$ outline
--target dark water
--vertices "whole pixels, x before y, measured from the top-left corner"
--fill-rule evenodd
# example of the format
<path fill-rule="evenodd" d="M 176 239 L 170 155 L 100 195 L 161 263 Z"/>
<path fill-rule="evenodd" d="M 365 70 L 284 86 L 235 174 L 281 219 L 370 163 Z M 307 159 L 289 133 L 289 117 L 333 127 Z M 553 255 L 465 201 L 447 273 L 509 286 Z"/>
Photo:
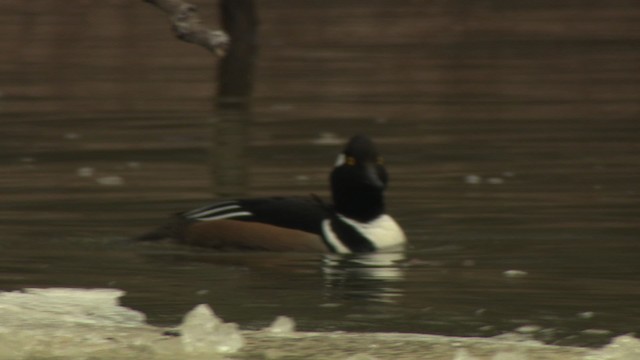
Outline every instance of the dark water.
<path fill-rule="evenodd" d="M 196 304 L 208 302 L 224 320 L 239 322 L 243 328 L 259 328 L 282 314 L 294 317 L 302 330 L 394 331 L 467 336 L 494 336 L 519 329 L 551 344 L 600 345 L 613 336 L 638 331 L 640 324 L 640 71 L 640 4 L 635 1 L 436 1 L 293 1 L 259 2 L 261 25 L 251 107 L 213 110 L 216 87 L 215 62 L 206 51 L 173 40 L 165 16 L 145 3 L 117 0 L 98 3 L 83 1 L 62 10 L 56 2 L 4 0 L 0 10 L 0 290 L 34 287 L 114 287 L 128 291 L 123 304 L 145 312 L 153 324 L 173 325 Z M 126 239 L 160 223 L 167 214 L 202 204 L 219 194 L 258 195 L 327 193 L 326 177 L 343 140 L 359 131 L 373 135 L 383 152 L 393 182 L 388 194 L 389 210 L 405 228 L 412 245 L 405 254 L 356 257 L 285 254 L 220 254 L 176 246 L 128 243 Z M 210 21 L 215 9 L 203 8 Z"/>

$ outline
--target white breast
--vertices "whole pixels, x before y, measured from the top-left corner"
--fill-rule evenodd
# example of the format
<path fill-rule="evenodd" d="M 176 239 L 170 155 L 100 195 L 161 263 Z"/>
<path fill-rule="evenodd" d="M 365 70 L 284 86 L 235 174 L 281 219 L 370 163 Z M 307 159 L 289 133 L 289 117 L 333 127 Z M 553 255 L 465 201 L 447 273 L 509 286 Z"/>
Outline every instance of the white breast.
<path fill-rule="evenodd" d="M 406 237 L 403 231 L 394 219 L 388 215 L 384 214 L 367 223 L 360 222 L 338 215 L 342 221 L 350 225 L 373 243 L 378 250 L 392 250 L 400 248 L 404 244 L 406 243 Z"/>

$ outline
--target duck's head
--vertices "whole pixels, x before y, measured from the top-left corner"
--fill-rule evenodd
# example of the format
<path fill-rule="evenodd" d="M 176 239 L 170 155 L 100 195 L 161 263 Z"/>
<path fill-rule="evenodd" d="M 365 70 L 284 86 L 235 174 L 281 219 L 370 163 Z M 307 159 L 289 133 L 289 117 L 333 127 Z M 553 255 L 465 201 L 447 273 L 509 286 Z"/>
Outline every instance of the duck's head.
<path fill-rule="evenodd" d="M 384 213 L 384 200 L 383 193 L 387 186 L 388 180 L 388 175 L 383 165 L 383 161 L 373 142 L 369 137 L 362 135 L 356 135 L 350 139 L 342 153 L 338 155 L 335 166 L 331 174 L 331 185 L 333 200 L 336 212 L 351 219 L 363 222 L 369 221 Z"/>

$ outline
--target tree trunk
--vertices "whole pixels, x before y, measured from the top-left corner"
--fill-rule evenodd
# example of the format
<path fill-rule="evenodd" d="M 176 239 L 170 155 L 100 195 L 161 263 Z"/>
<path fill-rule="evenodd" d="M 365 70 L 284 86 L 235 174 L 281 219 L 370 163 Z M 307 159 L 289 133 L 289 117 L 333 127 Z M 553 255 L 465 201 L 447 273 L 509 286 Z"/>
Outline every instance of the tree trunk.
<path fill-rule="evenodd" d="M 257 30 L 258 22 L 253 0 L 220 0 L 220 9 L 223 28 L 232 39 L 227 49 L 226 56 L 220 60 L 218 72 L 218 103 L 223 107 L 246 106 L 250 99 L 253 87 L 254 64 L 257 50 Z"/>

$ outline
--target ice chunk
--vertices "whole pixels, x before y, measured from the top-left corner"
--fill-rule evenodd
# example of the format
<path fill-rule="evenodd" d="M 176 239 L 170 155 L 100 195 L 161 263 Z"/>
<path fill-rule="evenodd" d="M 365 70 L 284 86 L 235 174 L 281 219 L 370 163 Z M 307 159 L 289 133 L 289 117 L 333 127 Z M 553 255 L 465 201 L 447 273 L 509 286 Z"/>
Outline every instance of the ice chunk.
<path fill-rule="evenodd" d="M 67 324 L 98 324 L 104 326 L 114 325 L 125 326 L 139 326 L 144 322 L 145 318 L 144 314 L 130 309 L 118 306 L 118 298 L 124 294 L 123 290 L 111 289 L 79 289 L 67 288 L 37 289 L 33 288 L 22 291 L 0 293 L 0 323 L 7 325 L 14 323 L 25 325 L 25 323 L 56 324 L 63 322 Z"/>
<path fill-rule="evenodd" d="M 486 179 L 479 175 L 473 174 L 469 174 L 464 177 L 464 179 L 465 183 L 475 185 L 484 183 L 494 185 L 500 185 L 505 183 L 505 179 L 504 178 L 495 176 L 496 177 L 490 177 L 486 178 Z"/>
<path fill-rule="evenodd" d="M 379 359 L 375 357 L 368 354 L 362 353 L 358 354 L 356 354 L 349 357 L 345 360 L 376 360 Z"/>
<path fill-rule="evenodd" d="M 95 173 L 95 169 L 90 167 L 81 167 L 76 170 L 77 175 L 81 177 L 90 177 L 94 175 Z"/>
<path fill-rule="evenodd" d="M 541 342 L 533 339 L 531 334 L 519 333 L 512 332 L 508 332 L 502 334 L 491 337 L 491 339 L 516 343 L 532 345 L 542 345 Z"/>
<path fill-rule="evenodd" d="M 465 176 L 464 181 L 469 184 L 480 184 L 482 181 L 482 177 L 478 175 L 472 174 Z"/>
<path fill-rule="evenodd" d="M 584 360 L 636 360 L 640 359 L 640 339 L 638 339 L 628 335 L 623 335 L 615 338 L 613 340 L 610 344 L 601 349 L 593 351 L 590 355 L 586 356 Z"/>
<path fill-rule="evenodd" d="M 495 360 L 529 360 L 529 359 L 524 352 L 504 351 L 499 351 L 488 359 Z M 453 360 L 480 360 L 480 358 L 472 355 L 465 349 L 458 349 L 455 354 Z M 482 359 L 486 359 L 483 356 Z"/>
<path fill-rule="evenodd" d="M 317 145 L 335 145 L 342 144 L 345 140 L 339 137 L 334 133 L 330 132 L 321 132 L 316 139 L 315 138 L 312 142 Z"/>
<path fill-rule="evenodd" d="M 326 308 L 335 308 L 343 306 L 343 304 L 339 303 L 322 303 L 324 304 L 320 304 L 319 307 Z"/>
<path fill-rule="evenodd" d="M 490 359 L 495 360 L 526 360 L 530 359 L 526 356 L 526 354 L 519 352 L 499 352 Z"/>
<path fill-rule="evenodd" d="M 578 313 L 577 316 L 582 319 L 590 319 L 594 317 L 595 316 L 595 312 L 590 311 L 586 311 L 584 312 Z"/>
<path fill-rule="evenodd" d="M 101 185 L 108 186 L 120 186 L 124 184 L 124 179 L 119 176 L 115 175 L 113 176 L 107 176 L 101 177 L 96 179 L 96 182 Z"/>
<path fill-rule="evenodd" d="M 294 320 L 286 316 L 278 316 L 271 324 L 270 326 L 264 329 L 272 333 L 281 334 L 289 334 L 295 332 L 295 324 Z"/>
<path fill-rule="evenodd" d="M 602 336 L 611 334 L 611 331 L 606 329 L 587 329 L 580 331 L 584 334 L 589 335 L 598 335 Z"/>
<path fill-rule="evenodd" d="M 455 354 L 453 360 L 479 360 L 477 357 L 473 356 L 465 349 L 458 349 Z"/>
<path fill-rule="evenodd" d="M 529 274 L 525 271 L 511 269 L 513 270 L 507 270 L 503 272 L 503 274 L 505 277 L 514 278 L 519 278 L 527 276 Z"/>
<path fill-rule="evenodd" d="M 525 334 L 529 334 L 538 332 L 542 330 L 542 327 L 541 327 L 537 325 L 523 325 L 514 330 L 519 333 Z"/>
<path fill-rule="evenodd" d="M 200 305 L 188 314 L 178 332 L 145 324 L 143 314 L 118 305 L 118 298 L 125 292 L 115 289 L 29 289 L 24 291 L 0 292 L 0 360 L 64 359 L 73 360 L 155 359 L 159 360 L 188 359 L 192 360 L 235 359 L 304 359 L 315 360 L 336 359 L 347 360 L 418 359 L 425 358 L 447 360 L 639 360 L 640 340 L 627 336 L 616 338 L 612 344 L 600 350 L 545 345 L 537 342 L 525 341 L 528 337 L 522 334 L 497 338 L 462 338 L 416 334 L 364 333 L 333 332 L 327 333 L 296 332 L 287 336 L 275 336 L 265 331 L 243 331 L 241 336 L 235 324 L 227 324 L 217 318 L 208 306 Z M 242 350 L 232 354 L 217 353 L 239 349 L 246 341 Z"/>
<path fill-rule="evenodd" d="M 226 323 L 216 316 L 210 307 L 205 304 L 200 304 L 186 314 L 180 327 L 182 344 L 185 352 L 194 354 L 230 353 L 238 351 L 244 344 L 244 339 L 238 328 L 238 325 L 234 323 Z"/>

